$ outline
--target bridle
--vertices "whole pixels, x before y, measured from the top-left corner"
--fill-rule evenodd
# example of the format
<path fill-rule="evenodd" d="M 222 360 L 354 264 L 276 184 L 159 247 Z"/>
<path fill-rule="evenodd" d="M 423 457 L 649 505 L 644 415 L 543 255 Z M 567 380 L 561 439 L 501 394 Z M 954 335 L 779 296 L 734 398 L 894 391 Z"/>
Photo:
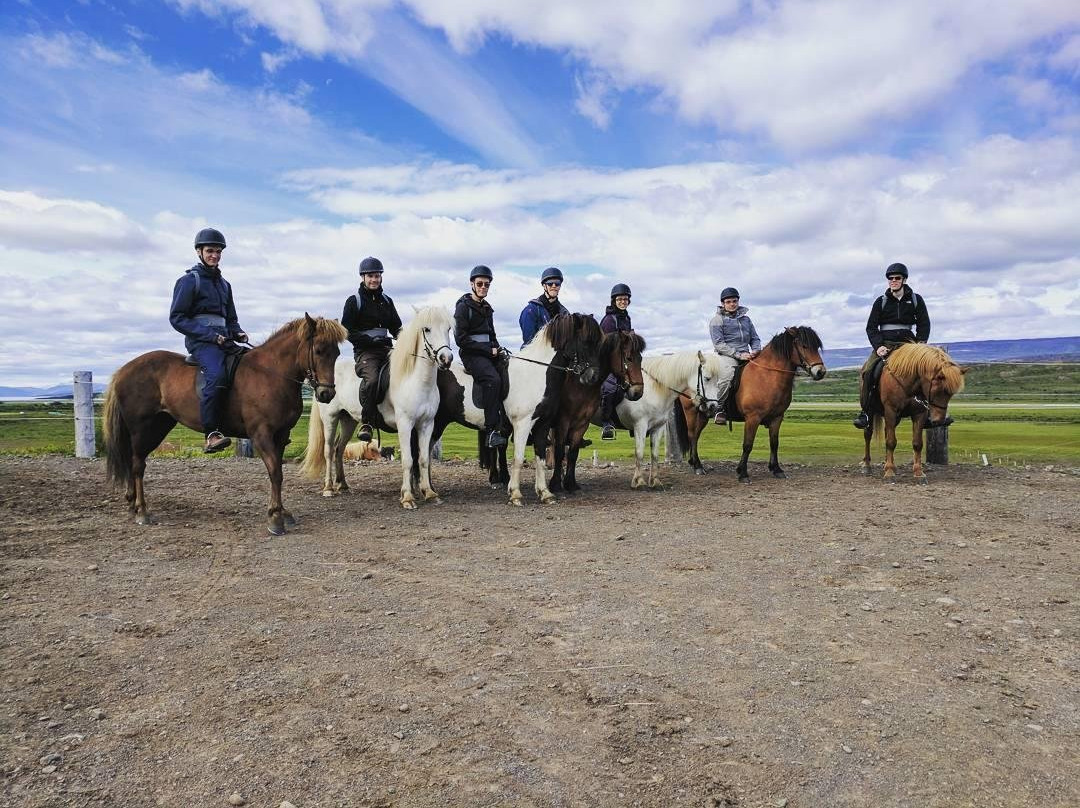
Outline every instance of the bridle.
<path fill-rule="evenodd" d="M 522 361 L 547 367 L 557 370 L 575 375 L 580 382 L 584 372 L 590 368 L 589 362 L 581 362 L 577 351 L 567 358 L 571 361 L 565 366 L 533 359 L 513 354 L 508 349 L 503 349 L 504 355 L 508 358 L 516 359 Z"/>
<path fill-rule="evenodd" d="M 624 394 L 627 393 L 632 385 L 629 375 L 631 363 L 630 358 L 632 354 L 632 347 L 631 350 L 622 352 L 622 371 L 621 378 L 618 379 L 618 387 L 622 390 Z M 620 331 L 619 334 L 625 333 Z"/>
<path fill-rule="evenodd" d="M 449 344 L 444 344 L 435 349 L 428 337 L 429 327 L 426 326 L 421 329 L 421 336 L 423 340 L 425 353 L 423 354 L 412 354 L 418 358 L 426 359 L 433 362 L 434 364 L 438 364 L 438 354 L 444 349 L 451 351 Z"/>
<path fill-rule="evenodd" d="M 315 346 L 315 337 L 314 328 L 308 338 L 308 366 L 304 380 L 310 385 L 313 390 L 317 390 L 321 386 L 336 392 L 335 384 L 333 382 L 333 376 L 330 384 L 322 385 L 318 377 L 316 369 Z"/>
<path fill-rule="evenodd" d="M 697 370 L 696 390 L 695 395 L 692 396 L 683 391 L 678 390 L 663 383 L 642 367 L 643 374 L 648 375 L 659 385 L 681 397 L 686 398 L 699 410 L 704 411 L 710 402 L 714 402 L 718 405 L 722 404 L 719 398 L 712 398 L 708 397 L 705 390 L 704 373 L 704 359 L 700 357 Z"/>
<path fill-rule="evenodd" d="M 949 402 L 948 400 L 943 404 L 933 402 L 932 397 L 929 393 L 925 399 L 917 391 L 920 378 L 916 376 L 915 382 L 910 392 L 907 387 L 902 385 L 906 395 L 910 397 L 912 401 L 922 407 L 925 411 L 927 419 L 930 417 L 931 407 L 936 407 L 943 410 L 947 410 Z M 889 368 L 887 359 L 882 362 L 893 377 L 900 381 L 899 377 Z M 933 381 L 931 378 L 930 383 L 930 388 L 933 389 Z"/>
<path fill-rule="evenodd" d="M 806 360 L 799 342 L 793 340 L 792 344 L 798 359 L 797 365 L 794 369 L 788 368 L 780 368 L 763 365 L 755 359 L 749 360 L 748 364 L 753 364 L 761 368 L 775 372 L 796 374 L 800 369 L 805 371 L 807 375 L 811 375 L 811 364 Z"/>

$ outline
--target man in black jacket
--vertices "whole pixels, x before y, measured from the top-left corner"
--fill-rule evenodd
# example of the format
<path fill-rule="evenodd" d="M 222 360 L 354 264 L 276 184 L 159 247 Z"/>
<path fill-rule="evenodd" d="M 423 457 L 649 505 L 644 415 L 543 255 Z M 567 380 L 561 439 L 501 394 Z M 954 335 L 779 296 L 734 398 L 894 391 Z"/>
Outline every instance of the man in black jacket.
<path fill-rule="evenodd" d="M 471 292 L 462 296 L 456 303 L 454 317 L 455 338 L 463 366 L 481 390 L 485 419 L 488 449 L 506 445 L 506 438 L 498 431 L 504 418 L 501 397 L 501 378 L 496 363 L 502 362 L 502 350 L 495 333 L 492 307 L 485 299 L 489 291 L 493 275 L 487 266 L 478 265 L 469 273 Z"/>
<path fill-rule="evenodd" d="M 870 424 L 868 412 L 873 388 L 870 378 L 874 365 L 896 347 L 905 343 L 916 342 L 924 343 L 928 341 L 931 325 L 924 300 L 907 285 L 908 269 L 903 263 L 893 263 L 888 266 L 885 273 L 888 283 L 887 291 L 874 301 L 866 324 L 866 333 L 874 351 L 863 365 L 860 383 L 860 399 L 861 411 L 852 424 L 857 428 L 866 430 Z"/>
<path fill-rule="evenodd" d="M 341 322 L 348 332 L 348 339 L 353 344 L 356 373 L 362 380 L 360 389 L 361 423 L 358 439 L 369 442 L 372 438 L 372 423 L 375 419 L 375 394 L 380 368 L 384 365 L 393 346 L 392 339 L 398 337 L 402 323 L 392 299 L 382 289 L 383 263 L 376 257 L 367 257 L 360 263 L 359 272 L 362 282 L 357 292 L 345 301 Z"/>

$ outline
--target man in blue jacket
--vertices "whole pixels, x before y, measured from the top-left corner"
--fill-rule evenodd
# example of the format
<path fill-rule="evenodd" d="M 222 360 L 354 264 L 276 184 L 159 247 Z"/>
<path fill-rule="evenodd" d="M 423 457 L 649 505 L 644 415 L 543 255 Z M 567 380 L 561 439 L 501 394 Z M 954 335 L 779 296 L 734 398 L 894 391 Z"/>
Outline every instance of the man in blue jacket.
<path fill-rule="evenodd" d="M 225 359 L 227 342 L 246 343 L 249 338 L 239 325 L 230 284 L 222 277 L 219 264 L 226 243 L 222 232 L 212 228 L 204 228 L 195 236 L 195 249 L 200 261 L 176 281 L 170 312 L 170 324 L 185 337 L 185 347 L 198 361 L 205 378 L 200 401 L 200 417 L 205 437 L 204 453 L 213 453 L 227 448 L 231 442 L 220 430 L 220 403 L 225 384 Z"/>
<path fill-rule="evenodd" d="M 558 298 L 563 280 L 563 273 L 557 267 L 549 267 L 541 274 L 542 294 L 538 297 L 528 302 L 519 316 L 519 324 L 521 328 L 523 340 L 522 347 L 530 342 L 545 325 L 558 314 L 569 314 L 567 308 L 559 302 Z"/>

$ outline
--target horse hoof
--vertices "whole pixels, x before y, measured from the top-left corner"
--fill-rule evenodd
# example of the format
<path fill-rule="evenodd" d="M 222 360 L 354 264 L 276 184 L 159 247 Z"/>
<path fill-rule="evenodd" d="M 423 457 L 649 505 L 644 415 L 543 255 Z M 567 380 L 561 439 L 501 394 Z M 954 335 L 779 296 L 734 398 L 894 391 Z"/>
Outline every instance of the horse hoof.
<path fill-rule="evenodd" d="M 557 498 L 553 495 L 549 493 L 549 494 L 542 496 L 540 500 L 543 505 L 551 505 L 557 503 Z"/>
<path fill-rule="evenodd" d="M 511 498 L 508 502 L 509 505 L 517 507 L 523 507 L 523 503 L 521 499 L 517 499 Z"/>
<path fill-rule="evenodd" d="M 777 470 L 773 472 L 774 478 L 781 479 L 786 479 L 787 477 L 786 473 L 781 470 Z"/>
<path fill-rule="evenodd" d="M 441 499 L 438 495 L 434 495 L 425 497 L 425 502 L 430 503 L 436 505 L 441 505 L 443 501 Z"/>
<path fill-rule="evenodd" d="M 703 468 L 699 467 L 694 469 L 694 473 L 699 476 L 703 476 L 706 472 Z"/>
<path fill-rule="evenodd" d="M 338 492 L 327 489 L 322 490 L 322 495 L 324 498 L 328 498 L 336 496 Z"/>
<path fill-rule="evenodd" d="M 920 477 L 916 477 L 915 480 L 916 483 L 922 485 L 928 485 L 928 478 L 924 476 Z"/>
<path fill-rule="evenodd" d="M 284 526 L 276 524 L 270 524 L 267 529 L 270 535 L 277 536 L 281 536 L 286 535 L 286 531 Z"/>
<path fill-rule="evenodd" d="M 402 507 L 407 510 L 414 510 L 418 508 L 415 502 L 411 500 L 406 500 L 401 502 Z"/>
<path fill-rule="evenodd" d="M 751 481 L 749 477 L 739 477 L 739 482 L 743 484 L 750 484 Z"/>
<path fill-rule="evenodd" d="M 142 514 L 135 517 L 136 524 L 147 526 L 153 525 L 157 524 L 157 520 L 148 514 Z"/>
<path fill-rule="evenodd" d="M 297 520 L 290 514 L 285 517 L 284 524 L 288 527 L 295 527 L 297 524 Z"/>

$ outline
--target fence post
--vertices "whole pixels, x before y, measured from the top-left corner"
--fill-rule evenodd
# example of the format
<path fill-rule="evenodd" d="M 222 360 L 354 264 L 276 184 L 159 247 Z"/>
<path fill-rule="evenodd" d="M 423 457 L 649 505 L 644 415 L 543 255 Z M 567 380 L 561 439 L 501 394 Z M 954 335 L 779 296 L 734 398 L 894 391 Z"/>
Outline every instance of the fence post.
<path fill-rule="evenodd" d="M 76 371 L 73 375 L 73 391 L 75 426 L 75 453 L 77 458 L 92 458 L 96 456 L 93 402 L 92 371 Z"/>
<path fill-rule="evenodd" d="M 949 461 L 948 426 L 940 428 L 925 430 L 924 434 L 926 446 L 926 462 L 937 465 L 947 465 Z"/>
<path fill-rule="evenodd" d="M 676 431 L 673 411 L 669 413 L 666 423 L 664 452 L 666 461 L 671 462 L 682 462 L 683 455 L 679 447 L 679 442 Z"/>
<path fill-rule="evenodd" d="M 235 444 L 234 453 L 236 457 L 247 458 L 253 458 L 255 455 L 253 447 L 253 441 L 249 438 L 238 438 Z"/>

